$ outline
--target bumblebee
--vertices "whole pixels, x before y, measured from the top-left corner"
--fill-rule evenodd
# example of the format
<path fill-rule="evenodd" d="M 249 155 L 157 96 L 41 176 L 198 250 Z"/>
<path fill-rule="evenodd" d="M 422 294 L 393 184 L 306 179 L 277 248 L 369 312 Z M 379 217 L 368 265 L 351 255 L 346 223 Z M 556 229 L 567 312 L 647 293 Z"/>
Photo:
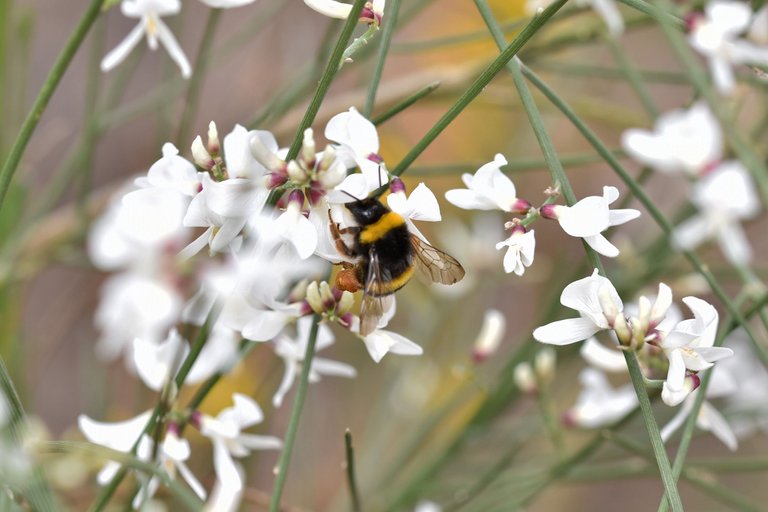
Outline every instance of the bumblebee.
<path fill-rule="evenodd" d="M 456 259 L 423 241 L 409 230 L 404 218 L 387 207 L 376 198 L 357 199 L 345 205 L 357 223 L 356 226 L 342 228 L 332 219 L 329 211 L 331 233 L 336 246 L 340 253 L 352 259 L 356 263 L 343 263 L 343 269 L 337 273 L 336 288 L 354 293 L 362 289 L 364 294 L 360 315 L 360 334 L 364 336 L 375 330 L 379 321 L 390 304 L 388 297 L 401 288 L 409 281 L 417 269 L 432 282 L 444 284 L 454 284 L 463 278 L 465 271 Z M 341 236 L 346 234 L 353 235 L 353 243 L 349 246 Z"/>

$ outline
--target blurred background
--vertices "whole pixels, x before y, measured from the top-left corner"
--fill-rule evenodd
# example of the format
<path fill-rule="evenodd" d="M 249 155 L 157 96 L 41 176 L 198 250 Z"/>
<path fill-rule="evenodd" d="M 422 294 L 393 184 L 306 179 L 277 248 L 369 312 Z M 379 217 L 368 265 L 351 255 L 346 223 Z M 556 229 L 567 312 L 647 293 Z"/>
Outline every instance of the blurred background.
<path fill-rule="evenodd" d="M 398 316 L 392 328 L 424 346 L 424 355 L 415 359 L 390 355 L 376 365 L 360 342 L 338 330 L 336 343 L 320 355 L 354 365 L 359 373 L 355 381 L 328 378 L 310 387 L 284 498 L 288 510 L 346 510 L 349 506 L 344 467 L 344 431 L 353 433 L 358 480 L 366 510 L 409 509 L 421 498 L 468 510 L 512 510 L 557 456 L 541 431 L 542 420 L 536 400 L 512 391 L 510 368 L 536 354 L 529 333 L 552 313 L 543 310 L 568 282 L 591 273 L 578 240 L 563 235 L 556 223 L 538 222 L 535 264 L 521 277 L 504 274 L 495 243 L 506 238 L 501 214 L 462 211 L 442 199 L 445 190 L 461 187 L 460 176 L 504 153 L 519 196 L 539 205 L 551 180 L 510 77 L 503 72 L 416 161 L 404 176 L 410 190 L 423 180 L 438 194 L 444 222 L 423 228 L 430 240 L 459 259 L 468 271 L 465 284 L 440 291 L 414 283 L 398 294 Z M 163 142 L 173 142 L 188 159 L 190 143 L 214 120 L 223 136 L 236 124 L 273 131 L 281 145 L 289 145 L 341 24 L 323 17 L 296 0 L 257 0 L 253 5 L 220 13 L 197 96 L 164 51 L 150 52 L 143 41 L 120 67 L 104 75 L 97 70 L 100 60 L 136 25 L 114 8 L 98 20 L 52 98 L 19 169 L 0 219 L 0 350 L 28 410 L 55 439 L 82 439 L 75 424 L 80 413 L 108 422 L 129 418 L 151 406 L 157 398 L 118 361 L 106 365 L 96 357 L 93 316 L 106 275 L 91 267 L 85 249 L 88 226 L 118 188 L 159 159 Z M 519 56 L 545 79 L 622 159 L 619 138 L 626 127 L 651 127 L 653 119 L 619 70 L 627 60 L 640 71 L 659 112 L 690 105 L 693 91 L 657 27 L 647 18 L 621 5 L 629 29 L 614 41 L 595 12 L 566 5 L 569 14 L 537 35 Z M 373 116 L 436 80 L 441 86 L 412 107 L 380 125 L 381 155 L 392 169 L 498 53 L 472 3 L 404 0 Z M 2 116 L 0 154 L 5 155 L 55 58 L 89 2 L 0 1 Z M 657 506 L 663 489 L 654 472 L 624 478 L 562 479 L 533 498 L 526 510 L 646 510 Z M 285 432 L 292 394 L 280 410 L 269 405 L 282 373 L 282 362 L 261 346 L 211 393 L 201 409 L 212 414 L 229 405 L 234 390 L 255 397 L 268 418 L 256 432 L 280 436 Z M 578 196 L 601 195 L 603 185 L 623 186 L 569 122 L 539 95 L 536 100 Z M 376 38 L 337 77 L 313 126 L 320 147 L 324 124 L 334 114 L 363 105 L 378 45 Z M 606 265 L 619 283 L 634 283 L 648 272 L 646 251 L 662 234 L 645 213 L 610 237 L 623 254 Z M 94 461 L 62 456 L 47 463 L 71 510 L 84 510 L 95 494 Z M 166 19 L 193 64 L 212 11 L 200 2 L 185 1 L 181 15 Z M 560 349 L 552 391 L 555 420 L 573 404 L 578 393 L 577 372 L 584 366 L 575 349 Z M 242 510 L 259 510 L 269 498 L 277 455 L 259 451 L 245 461 L 249 484 Z M 672 284 L 677 298 L 689 293 L 709 297 L 680 256 L 671 256 L 644 289 L 627 284 L 627 293 L 652 292 L 660 279 Z M 502 310 L 508 327 L 499 351 L 482 364 L 473 363 L 472 348 L 487 308 Z M 648 193 L 670 217 L 685 197 L 686 178 L 654 174 L 645 184 Z M 721 483 L 760 502 L 765 496 L 761 473 L 721 475 Z M 736 113 L 747 128 L 765 113 L 765 87 L 744 92 Z M 498 20 L 507 23 L 509 40 L 525 21 L 523 1 L 491 1 Z M 192 468 L 208 487 L 213 481 L 209 450 L 194 434 Z M 473 426 L 446 459 L 439 456 L 490 397 L 498 397 L 487 417 Z M 765 271 L 765 218 L 746 225 L 758 258 L 755 269 Z M 691 456 L 724 456 L 730 452 L 710 436 L 702 435 L 693 442 Z M 687 507 L 723 509 L 694 486 L 680 484 Z M 569 454 L 591 439 L 592 432 L 569 428 L 562 437 Z M 740 453 L 767 456 L 764 437 L 742 439 Z M 615 447 L 603 447 L 590 460 L 607 463 L 628 458 Z M 700 252 L 713 269 L 728 272 L 716 247 L 705 246 Z M 647 444 L 643 423 L 636 418 L 621 430 L 629 437 Z M 479 492 L 476 479 L 498 463 L 502 474 Z M 656 415 L 663 424 L 675 411 L 659 404 Z M 433 460 L 438 468 L 420 479 Z M 465 505 L 464 496 L 480 494 Z M 641 169 L 624 159 L 634 173 Z"/>

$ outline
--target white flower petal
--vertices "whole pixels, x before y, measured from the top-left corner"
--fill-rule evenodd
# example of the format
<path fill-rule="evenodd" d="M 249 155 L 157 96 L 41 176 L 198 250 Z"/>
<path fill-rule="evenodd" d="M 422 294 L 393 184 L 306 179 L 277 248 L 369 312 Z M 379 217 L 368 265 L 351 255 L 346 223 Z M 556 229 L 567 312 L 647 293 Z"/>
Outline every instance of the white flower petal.
<path fill-rule="evenodd" d="M 160 19 L 158 18 L 154 21 L 156 22 L 157 34 L 170 56 L 179 67 L 184 78 L 188 78 L 192 75 L 192 70 L 188 60 L 178 42 L 166 24 Z"/>
<path fill-rule="evenodd" d="M 553 322 L 537 328 L 533 332 L 533 337 L 539 342 L 556 345 L 565 345 L 584 340 L 602 329 L 590 320 L 585 318 L 572 318 Z"/>
<path fill-rule="evenodd" d="M 118 45 L 105 56 L 101 62 L 100 67 L 103 72 L 108 72 L 122 62 L 127 56 L 136 46 L 140 41 L 144 33 L 144 24 L 139 22 L 131 31 Z"/>

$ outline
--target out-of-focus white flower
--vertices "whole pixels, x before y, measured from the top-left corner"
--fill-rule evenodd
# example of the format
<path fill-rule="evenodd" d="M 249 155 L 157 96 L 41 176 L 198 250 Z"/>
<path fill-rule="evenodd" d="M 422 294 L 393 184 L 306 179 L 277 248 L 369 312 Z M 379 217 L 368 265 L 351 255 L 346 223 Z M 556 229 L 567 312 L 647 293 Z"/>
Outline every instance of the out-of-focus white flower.
<path fill-rule="evenodd" d="M 614 423 L 634 409 L 638 404 L 637 396 L 631 383 L 617 388 L 613 388 L 603 373 L 593 368 L 587 368 L 581 371 L 579 378 L 583 388 L 575 404 L 564 414 L 566 423 L 586 428 L 597 428 Z"/>
<path fill-rule="evenodd" d="M 747 171 L 739 161 L 730 161 L 722 164 L 698 181 L 694 186 L 691 193 L 691 201 L 699 208 L 699 213 L 686 220 L 676 227 L 672 236 L 672 241 L 677 247 L 688 250 L 693 249 L 705 241 L 712 239 L 716 239 L 728 260 L 735 264 L 745 264 L 752 260 L 752 249 L 741 225 L 740 221 L 754 218 L 760 210 L 760 204 L 752 179 Z"/>
<path fill-rule="evenodd" d="M 541 207 L 541 215 L 547 218 L 556 219 L 565 232 L 570 236 L 583 238 L 586 243 L 597 252 L 607 257 L 616 257 L 620 251 L 604 237 L 601 233 L 610 227 L 623 224 L 638 217 L 640 212 L 634 209 L 628 209 L 610 210 L 609 206 L 619 198 L 619 191 L 614 187 L 606 185 L 603 189 L 603 196 L 587 196 L 571 206 L 549 204 Z"/>
<path fill-rule="evenodd" d="M 101 62 L 102 71 L 107 72 L 121 63 L 145 35 L 150 49 L 156 50 L 158 46 L 158 41 L 163 44 L 170 56 L 179 67 L 184 78 L 190 78 L 192 71 L 189 62 L 175 37 L 166 24 L 162 21 L 161 17 L 178 14 L 181 9 L 181 2 L 177 0 L 122 0 L 121 9 L 123 15 L 133 18 L 140 18 L 140 22 L 119 45 L 107 54 Z"/>
<path fill-rule="evenodd" d="M 605 372 L 627 372 L 626 361 L 618 346 L 610 348 L 602 344 L 596 338 L 592 337 L 584 342 L 580 349 L 580 354 L 585 361 L 591 366 Z"/>
<path fill-rule="evenodd" d="M 131 344 L 135 338 L 156 343 L 163 339 L 170 327 L 178 322 L 182 306 L 182 299 L 178 291 L 169 283 L 134 272 L 127 272 L 111 276 L 102 287 L 100 302 L 95 314 L 95 323 L 101 333 L 96 349 L 99 356 L 107 360 L 112 360 L 127 348 L 131 348 Z"/>
<path fill-rule="evenodd" d="M 612 283 L 606 278 L 599 275 L 596 268 L 592 275 L 567 285 L 563 291 L 560 298 L 561 304 L 579 312 L 580 317 L 556 321 L 540 327 L 534 330 L 533 335 L 535 339 L 543 343 L 558 345 L 564 345 L 587 339 L 599 331 L 611 328 L 611 320 L 606 315 L 604 304 L 611 303 L 613 311 L 609 316 L 620 314 L 623 309 L 622 301 Z"/>
<path fill-rule="evenodd" d="M 747 34 L 747 38 L 758 44 L 764 45 L 768 45 L 768 5 L 764 5 L 761 9 L 754 14 L 749 30 Z"/>
<path fill-rule="evenodd" d="M 305 4 L 314 10 L 326 16 L 334 18 L 343 19 L 348 18 L 353 5 L 332 0 L 304 0 Z M 385 0 L 373 0 L 366 3 L 360 16 L 360 20 L 369 24 L 374 23 L 380 27 L 383 17 L 385 5 Z"/>
<path fill-rule="evenodd" d="M 496 249 L 499 250 L 507 247 L 503 262 L 504 269 L 507 274 L 513 272 L 519 276 L 523 275 L 526 267 L 529 267 L 533 263 L 535 248 L 534 230 L 526 231 L 524 227 L 520 226 L 513 226 L 511 236 L 505 240 L 496 244 Z"/>
<path fill-rule="evenodd" d="M 474 175 L 468 173 L 462 174 L 462 180 L 467 188 L 448 190 L 445 195 L 447 200 L 456 206 L 464 209 L 491 210 L 499 209 L 506 212 L 517 213 L 526 213 L 531 207 L 529 202 L 517 197 L 516 189 L 512 181 L 500 171 L 500 167 L 508 163 L 504 156 L 500 154 L 496 154 L 493 161 L 484 165 L 477 170 Z"/>
<path fill-rule="evenodd" d="M 706 5 L 704 14 L 691 17 L 689 21 L 689 42 L 695 49 L 707 58 L 714 83 L 721 93 L 728 94 L 734 90 L 735 82 L 732 66 L 736 64 L 747 64 L 764 65 L 768 64 L 768 46 L 755 45 L 739 37 L 749 26 L 752 13 L 748 3 L 728 0 L 712 0 Z"/>
<path fill-rule="evenodd" d="M 604 20 L 611 34 L 615 37 L 620 36 L 624 30 L 624 23 L 618 8 L 613 0 L 576 0 L 575 4 L 580 7 L 590 7 L 595 10 L 600 17 Z M 553 3 L 553 0 L 526 0 L 525 7 L 526 12 L 530 15 L 536 15 Z"/>
<path fill-rule="evenodd" d="M 705 400 L 702 404 L 696 419 L 696 426 L 702 430 L 711 432 L 731 450 L 735 450 L 738 445 L 736 434 L 722 415 L 712 404 Z M 733 376 L 718 365 L 712 372 L 710 384 L 707 390 L 707 398 L 711 399 L 734 394 L 737 390 L 737 385 Z M 675 431 L 680 428 L 691 413 L 698 389 L 687 396 L 678 412 L 661 430 L 661 437 L 664 442 L 668 441 Z"/>
<path fill-rule="evenodd" d="M 416 506 L 413 512 L 441 512 L 442 508 L 438 504 L 434 502 L 425 500 L 426 501 L 420 501 Z"/>
<path fill-rule="evenodd" d="M 698 384 L 694 382 L 690 385 L 691 379 L 686 379 L 687 371 L 696 372 L 707 369 L 712 367 L 714 362 L 732 355 L 733 351 L 729 348 L 713 346 L 718 323 L 718 314 L 715 308 L 706 302 L 695 297 L 686 297 L 682 300 L 694 314 L 694 318 L 682 321 L 664 337 L 660 344 L 669 361 L 668 373 L 662 389 L 662 399 L 668 405 L 673 406 L 679 404 Z"/>
<path fill-rule="evenodd" d="M 302 209 L 304 202 L 304 194 L 299 190 L 293 190 L 289 195 L 285 211 L 275 219 L 275 227 L 288 242 L 296 249 L 297 253 L 301 259 L 307 259 L 314 253 L 318 243 L 318 232 L 312 223 L 303 213 Z"/>
<path fill-rule="evenodd" d="M 691 176 L 700 176 L 721 160 L 723 150 L 722 133 L 718 122 L 707 105 L 702 102 L 698 102 L 690 108 L 674 110 L 659 117 L 655 122 L 653 131 L 634 128 L 626 130 L 622 135 L 622 145 L 629 155 L 641 163 L 663 172 L 682 172 Z"/>
<path fill-rule="evenodd" d="M 713 369 L 713 379 L 723 372 L 730 376 L 736 387 L 730 393 L 723 393 L 725 403 L 725 410 L 728 414 L 732 426 L 738 438 L 744 438 L 758 431 L 768 433 L 768 402 L 764 399 L 768 393 L 768 371 L 762 364 L 743 329 L 739 329 L 727 337 L 724 344 L 734 351 L 734 356 L 720 361 Z M 714 387 L 714 380 L 709 387 Z"/>
<path fill-rule="evenodd" d="M 174 327 L 163 342 L 157 343 L 139 338 L 135 338 L 133 344 L 133 358 L 137 373 L 143 382 L 151 389 L 159 391 L 167 381 L 173 377 L 189 351 L 189 346 Z"/>
<path fill-rule="evenodd" d="M 136 456 L 139 460 L 146 461 L 151 457 L 153 443 L 151 438 L 146 434 L 141 435 L 151 415 L 151 411 L 147 411 L 131 419 L 120 422 L 108 423 L 96 421 L 85 415 L 79 415 L 78 420 L 78 427 L 88 441 L 125 453 L 129 452 L 136 441 L 141 436 L 136 452 Z M 121 463 L 109 460 L 97 475 L 97 480 L 100 485 L 106 485 L 120 469 Z"/>
<path fill-rule="evenodd" d="M 488 357 L 496 352 L 504 336 L 506 328 L 506 319 L 503 313 L 496 309 L 487 309 L 484 315 L 482 326 L 473 346 L 473 359 L 478 363 L 485 361 Z"/>
<path fill-rule="evenodd" d="M 422 182 L 413 190 L 409 196 L 406 196 L 405 186 L 399 178 L 395 177 L 390 183 L 390 188 L 391 192 L 387 199 L 387 204 L 392 211 L 402 216 L 405 220 L 409 230 L 425 241 L 427 240 L 412 221 L 420 221 L 437 222 L 441 220 L 440 208 L 434 193 Z"/>
<path fill-rule="evenodd" d="M 284 334 L 275 339 L 275 353 L 284 360 L 285 372 L 278 388 L 273 398 L 273 404 L 276 408 L 281 405 L 285 395 L 290 389 L 301 370 L 305 355 L 313 319 L 309 315 L 298 320 L 296 340 Z M 309 377 L 309 382 L 318 382 L 323 375 L 351 378 L 356 376 L 355 368 L 347 364 L 323 358 L 313 357 Z M 318 329 L 315 347 L 316 353 L 334 343 L 334 337 L 327 325 L 321 324 Z"/>
<path fill-rule="evenodd" d="M 242 431 L 263 421 L 263 413 L 257 403 L 247 396 L 235 392 L 233 396 L 234 406 L 224 409 L 215 417 L 197 413 L 192 418 L 193 423 L 203 435 L 209 438 L 213 444 L 214 454 L 214 464 L 217 480 L 210 500 L 206 506 L 206 510 L 215 511 L 231 511 L 236 509 L 241 497 L 244 481 L 244 473 L 242 467 L 232 457 L 245 457 L 253 450 L 282 448 L 282 441 L 276 437 L 247 434 Z"/>

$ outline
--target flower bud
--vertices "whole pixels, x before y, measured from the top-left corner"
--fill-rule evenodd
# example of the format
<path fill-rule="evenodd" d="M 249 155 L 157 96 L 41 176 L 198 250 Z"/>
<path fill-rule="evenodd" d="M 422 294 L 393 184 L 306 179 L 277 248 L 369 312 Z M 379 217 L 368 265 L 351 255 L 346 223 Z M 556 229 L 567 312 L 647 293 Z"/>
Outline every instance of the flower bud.
<path fill-rule="evenodd" d="M 654 328 L 663 321 L 672 304 L 672 293 L 670 287 L 663 283 L 659 283 L 659 290 L 655 301 L 651 308 L 649 315 L 649 328 Z"/>
<path fill-rule="evenodd" d="M 547 204 L 543 205 L 539 208 L 540 215 L 544 218 L 552 220 L 557 220 L 560 212 L 564 206 L 555 204 Z"/>
<path fill-rule="evenodd" d="M 337 305 L 336 310 L 336 314 L 341 318 L 347 315 L 347 314 L 352 308 L 354 304 L 354 294 L 348 291 L 343 291 Z"/>
<path fill-rule="evenodd" d="M 336 303 L 336 299 L 327 281 L 322 281 L 319 286 L 320 296 L 322 303 L 323 307 L 323 311 L 327 311 L 331 309 L 335 308 Z"/>
<path fill-rule="evenodd" d="M 211 155 L 215 157 L 219 155 L 221 148 L 216 125 L 214 121 L 209 122 L 208 135 L 208 143 L 207 147 L 208 151 Z"/>
<path fill-rule="evenodd" d="M 301 149 L 300 158 L 305 164 L 307 168 L 314 168 L 316 155 L 316 148 L 312 128 L 307 128 L 304 132 L 303 141 Z"/>
<path fill-rule="evenodd" d="M 205 147 L 200 136 L 197 136 L 194 140 L 191 146 L 191 149 L 194 161 L 197 166 L 203 169 L 210 170 L 216 163 Z"/>
<path fill-rule="evenodd" d="M 531 366 L 529 362 L 524 362 L 517 365 L 514 370 L 513 379 L 518 388 L 525 393 L 534 394 L 537 390 L 537 383 Z"/>
<path fill-rule="evenodd" d="M 347 177 L 347 171 L 343 163 L 338 160 L 334 160 L 330 166 L 326 168 L 318 175 L 318 179 L 323 189 L 328 190 L 332 189 L 341 183 Z"/>
<path fill-rule="evenodd" d="M 517 214 L 526 214 L 530 210 L 532 206 L 530 202 L 526 200 L 522 199 L 516 199 L 510 206 L 510 212 Z"/>
<path fill-rule="evenodd" d="M 313 311 L 319 314 L 324 311 L 323 305 L 323 301 L 321 297 L 319 286 L 317 281 L 312 281 L 307 287 L 306 295 L 306 299 L 309 305 Z"/>
<path fill-rule="evenodd" d="M 300 166 L 295 160 L 291 160 L 287 165 L 287 174 L 290 179 L 297 185 L 301 186 L 306 184 L 309 180 L 309 176 L 305 169 Z"/>
<path fill-rule="evenodd" d="M 496 352 L 505 333 L 506 320 L 503 314 L 498 310 L 494 309 L 490 309 L 485 312 L 482 326 L 474 343 L 472 355 L 475 363 L 482 363 L 491 355 Z"/>
<path fill-rule="evenodd" d="M 403 181 L 398 177 L 393 177 L 390 182 L 389 186 L 390 192 L 394 194 L 397 193 L 401 193 L 406 194 L 406 188 Z"/>
<path fill-rule="evenodd" d="M 278 157 L 267 148 L 261 140 L 259 136 L 255 135 L 250 139 L 250 144 L 249 144 L 252 155 L 255 159 L 269 170 L 275 173 L 281 174 L 285 174 L 285 169 L 286 165 L 284 161 Z"/>
<path fill-rule="evenodd" d="M 554 378 L 555 372 L 556 352 L 550 346 L 539 351 L 535 357 L 534 362 L 535 373 L 539 383 L 546 383 L 551 382 Z"/>

